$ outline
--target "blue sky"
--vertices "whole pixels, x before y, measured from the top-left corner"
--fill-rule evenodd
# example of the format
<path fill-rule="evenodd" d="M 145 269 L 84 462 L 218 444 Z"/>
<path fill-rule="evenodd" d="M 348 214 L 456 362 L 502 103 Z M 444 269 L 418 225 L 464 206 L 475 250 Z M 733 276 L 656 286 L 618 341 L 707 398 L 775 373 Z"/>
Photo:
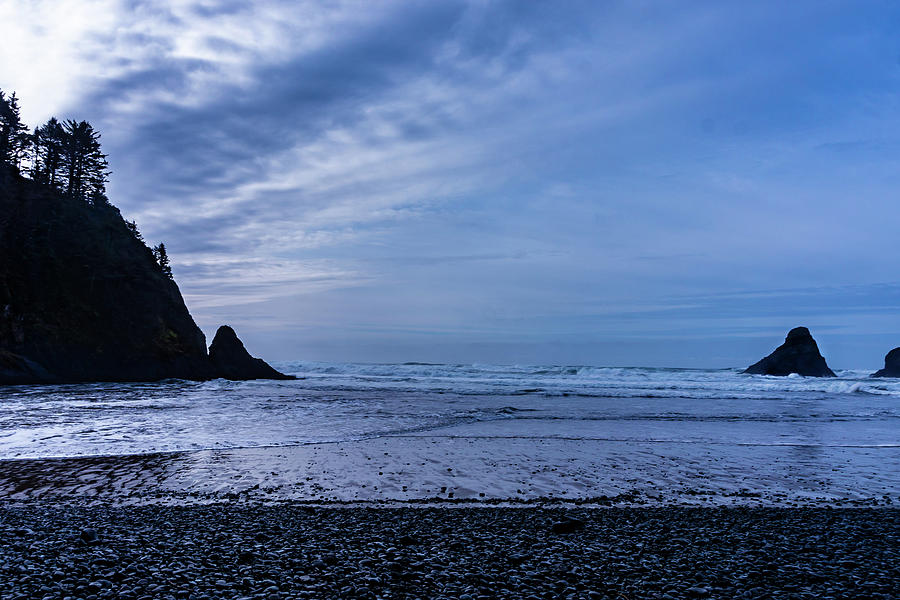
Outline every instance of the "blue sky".
<path fill-rule="evenodd" d="M 52 116 L 87 118 L 101 131 L 113 172 L 108 194 L 151 243 L 165 241 L 188 306 L 208 337 L 221 322 L 233 325 L 254 353 L 273 359 L 558 363 L 679 366 L 744 366 L 770 351 L 793 325 L 808 325 L 834 368 L 878 368 L 886 351 L 900 344 L 900 184 L 900 6 L 890 2 L 374 2 L 58 0 L 0 3 L 0 89 L 18 91 L 30 125 Z"/>

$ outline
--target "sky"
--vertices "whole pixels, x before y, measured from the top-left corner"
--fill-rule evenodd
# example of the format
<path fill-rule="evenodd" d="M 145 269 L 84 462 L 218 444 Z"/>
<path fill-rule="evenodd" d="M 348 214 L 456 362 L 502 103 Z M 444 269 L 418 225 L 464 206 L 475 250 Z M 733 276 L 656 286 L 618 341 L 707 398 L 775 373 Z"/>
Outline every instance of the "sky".
<path fill-rule="evenodd" d="M 184 0 L 0 0 L 0 89 L 18 92 L 26 122 L 36 126 L 51 116 L 89 120 L 99 132 L 113 172 L 107 194 L 151 244 L 165 242 L 188 307 L 209 339 L 219 324 L 232 324 L 253 354 L 274 360 L 468 362 L 709 367 L 747 366 L 772 350 L 792 326 L 807 325 L 833 368 L 878 368 L 900 337 L 900 4 L 885 1 L 709 2 L 596 1 Z"/>

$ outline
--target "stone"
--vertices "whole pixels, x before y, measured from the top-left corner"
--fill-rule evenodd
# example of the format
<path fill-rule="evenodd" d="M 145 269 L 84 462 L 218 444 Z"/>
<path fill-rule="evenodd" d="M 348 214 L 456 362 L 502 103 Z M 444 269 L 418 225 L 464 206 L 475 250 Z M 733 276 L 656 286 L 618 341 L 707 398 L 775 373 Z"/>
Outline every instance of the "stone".
<path fill-rule="evenodd" d="M 53 383 L 55 380 L 54 376 L 50 373 L 41 365 L 20 355 L 0 349 L 0 382 L 8 384 Z"/>
<path fill-rule="evenodd" d="M 803 376 L 826 377 L 835 377 L 835 373 L 828 367 L 824 357 L 820 354 L 817 344 L 806 327 L 798 327 L 791 330 L 787 335 L 784 343 L 769 355 L 747 368 L 744 373 L 751 374 L 781 376 L 785 376 L 795 373 Z"/>
<path fill-rule="evenodd" d="M 246 349 L 234 330 L 231 326 L 223 325 L 217 331 L 209 350 L 209 356 L 216 374 L 220 377 L 231 380 L 243 380 L 262 379 L 285 380 L 297 379 L 295 377 L 281 373 L 273 368 L 261 359 L 252 357 Z"/>
<path fill-rule="evenodd" d="M 98 544 L 100 540 L 97 532 L 93 529 L 88 528 L 81 531 L 80 536 L 80 540 L 84 543 L 90 545 Z"/>
<path fill-rule="evenodd" d="M 891 350 L 885 357 L 885 364 L 883 368 L 875 372 L 871 377 L 900 377 L 900 347 Z"/>
<path fill-rule="evenodd" d="M 552 524 L 551 529 L 552 533 L 571 533 L 583 529 L 585 524 L 583 521 L 576 519 L 569 518 Z"/>

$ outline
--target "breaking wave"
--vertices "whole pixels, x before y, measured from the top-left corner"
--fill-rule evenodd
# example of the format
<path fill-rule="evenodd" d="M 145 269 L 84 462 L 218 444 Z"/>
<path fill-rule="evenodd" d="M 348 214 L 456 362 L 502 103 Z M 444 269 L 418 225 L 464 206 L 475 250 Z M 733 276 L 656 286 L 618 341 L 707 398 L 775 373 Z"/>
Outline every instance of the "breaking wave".
<path fill-rule="evenodd" d="M 705 370 L 569 366 L 406 363 L 376 364 L 285 362 L 274 366 L 302 378 L 298 381 L 206 382 L 167 381 L 155 383 L 8 387 L 0 392 L 0 458 L 134 453 L 334 442 L 380 436 L 421 434 L 456 435 L 465 428 L 503 429 L 505 435 L 565 436 L 612 440 L 611 431 L 626 432 L 630 441 L 667 439 L 664 430 L 676 428 L 692 443 L 781 444 L 888 448 L 900 442 L 900 379 L 869 379 L 869 372 L 840 371 L 837 378 L 772 377 L 741 374 L 737 369 Z"/>

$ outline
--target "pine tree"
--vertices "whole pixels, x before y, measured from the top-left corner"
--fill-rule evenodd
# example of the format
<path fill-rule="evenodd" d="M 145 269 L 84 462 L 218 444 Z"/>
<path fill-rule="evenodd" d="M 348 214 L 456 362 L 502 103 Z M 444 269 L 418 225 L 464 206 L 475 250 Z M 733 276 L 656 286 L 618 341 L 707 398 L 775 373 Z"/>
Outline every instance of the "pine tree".
<path fill-rule="evenodd" d="M 10 96 L 6 96 L 4 92 L 0 89 L 0 162 L 6 163 L 18 169 L 21 162 L 27 152 L 30 141 L 27 127 L 21 120 L 18 99 L 14 91 Z"/>
<path fill-rule="evenodd" d="M 14 93 L 8 96 L 0 89 L 0 161 L 18 169 L 23 159 L 28 158 L 28 171 L 34 181 L 55 187 L 74 197 L 97 205 L 108 204 L 105 187 L 109 177 L 107 157 L 101 150 L 100 135 L 88 122 L 71 120 L 61 124 L 55 117 L 29 135 L 27 127 L 21 122 L 18 99 Z"/>
<path fill-rule="evenodd" d="M 62 165 L 62 153 L 66 135 L 59 121 L 54 116 L 44 125 L 35 129 L 32 138 L 31 176 L 34 181 L 55 187 L 59 186 L 63 178 Z"/>
<path fill-rule="evenodd" d="M 161 243 L 152 249 L 154 255 L 164 275 L 170 279 L 174 279 L 169 260 L 164 243 Z"/>
<path fill-rule="evenodd" d="M 137 226 L 135 221 L 127 221 L 126 219 L 125 224 L 129 230 L 138 241 L 144 242 L 144 239 Z M 154 251 L 154 257 L 156 254 Z"/>
<path fill-rule="evenodd" d="M 86 121 L 77 122 L 69 119 L 62 125 L 63 141 L 61 151 L 61 162 L 65 175 L 65 192 L 71 196 L 98 203 L 105 200 L 105 185 L 109 175 L 106 155 L 102 153 L 99 140 L 100 134 Z"/>

